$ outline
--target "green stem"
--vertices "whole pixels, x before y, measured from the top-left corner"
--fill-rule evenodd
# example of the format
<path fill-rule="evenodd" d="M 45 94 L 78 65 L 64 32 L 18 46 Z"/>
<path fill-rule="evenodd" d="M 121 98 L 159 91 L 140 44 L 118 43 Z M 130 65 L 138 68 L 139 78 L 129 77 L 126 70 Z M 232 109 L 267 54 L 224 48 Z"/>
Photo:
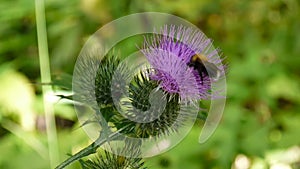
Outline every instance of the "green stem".
<path fill-rule="evenodd" d="M 58 166 L 57 165 L 56 169 L 62 169 L 69 165 L 73 162 L 84 157 L 89 155 L 95 153 L 97 149 L 100 145 L 96 145 L 94 141 L 92 144 L 91 144 L 87 147 L 83 149 L 63 162 Z"/>
<path fill-rule="evenodd" d="M 45 18 L 44 0 L 35 0 L 36 19 L 37 33 L 38 43 L 39 59 L 40 63 L 41 81 L 43 83 L 50 83 L 51 81 L 50 64 L 48 51 L 47 34 Z M 58 163 L 59 159 L 59 152 L 57 140 L 57 136 L 55 120 L 53 110 L 53 105 L 47 101 L 47 94 L 52 91 L 52 90 L 51 86 L 45 85 L 43 85 L 42 88 L 43 96 L 44 108 L 46 123 L 47 139 L 48 143 L 48 147 L 50 162 L 50 167 L 53 168 Z"/>
<path fill-rule="evenodd" d="M 117 138 L 118 134 L 118 132 L 117 132 L 112 133 L 112 134 L 105 138 L 101 137 L 101 134 L 96 141 L 91 144 L 75 154 L 63 162 L 58 166 L 54 169 L 62 169 L 69 165 L 73 162 L 87 156 L 96 152 L 97 148 L 98 148 L 105 143 L 110 140 Z"/>

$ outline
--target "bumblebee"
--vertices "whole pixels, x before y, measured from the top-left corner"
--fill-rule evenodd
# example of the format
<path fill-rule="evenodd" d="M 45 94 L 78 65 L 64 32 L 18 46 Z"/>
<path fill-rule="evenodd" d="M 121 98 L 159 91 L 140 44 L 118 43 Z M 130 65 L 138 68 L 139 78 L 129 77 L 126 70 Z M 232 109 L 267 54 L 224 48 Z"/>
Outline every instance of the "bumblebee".
<path fill-rule="evenodd" d="M 197 70 L 200 76 L 200 77 L 202 81 L 204 76 L 209 76 L 214 79 L 218 79 L 220 75 L 220 71 L 218 67 L 214 64 L 210 62 L 208 62 L 208 60 L 206 56 L 202 54 L 196 54 L 192 56 L 190 62 L 188 64 L 189 67 L 193 67 L 196 71 Z"/>

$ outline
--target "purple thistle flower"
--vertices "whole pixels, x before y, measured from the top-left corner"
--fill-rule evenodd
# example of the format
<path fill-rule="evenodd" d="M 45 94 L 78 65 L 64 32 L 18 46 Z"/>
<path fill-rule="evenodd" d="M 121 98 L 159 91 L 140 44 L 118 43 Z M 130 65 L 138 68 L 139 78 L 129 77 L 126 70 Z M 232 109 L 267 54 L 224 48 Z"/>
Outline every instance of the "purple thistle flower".
<path fill-rule="evenodd" d="M 145 55 L 154 71 L 150 76 L 151 79 L 159 81 L 162 89 L 169 93 L 179 93 L 182 99 L 206 99 L 210 97 L 211 81 L 212 79 L 208 75 L 203 72 L 200 72 L 193 67 L 189 66 L 192 57 L 196 54 L 202 54 L 206 56 L 208 62 L 214 64 L 219 69 L 223 71 L 221 61 L 218 57 L 218 51 L 216 50 L 211 51 L 212 43 L 210 39 L 206 38 L 202 32 L 180 26 L 179 27 L 166 25 L 161 29 L 160 33 L 155 34 L 150 38 L 146 38 L 141 52 Z M 225 73 L 221 72 L 221 77 Z"/>

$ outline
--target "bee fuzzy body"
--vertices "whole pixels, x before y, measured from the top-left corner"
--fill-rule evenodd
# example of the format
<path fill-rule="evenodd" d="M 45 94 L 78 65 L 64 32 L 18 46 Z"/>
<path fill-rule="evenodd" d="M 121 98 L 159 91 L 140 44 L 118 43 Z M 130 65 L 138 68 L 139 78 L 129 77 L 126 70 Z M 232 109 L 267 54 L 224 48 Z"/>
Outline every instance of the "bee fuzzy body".
<path fill-rule="evenodd" d="M 218 79 L 220 75 L 220 71 L 218 67 L 214 64 L 210 62 L 208 62 L 208 60 L 206 56 L 202 54 L 196 54 L 192 56 L 190 62 L 188 64 L 189 67 L 193 67 L 196 71 L 197 70 L 200 76 L 201 80 L 204 80 L 204 76 L 210 76 L 210 78 L 217 79 Z"/>

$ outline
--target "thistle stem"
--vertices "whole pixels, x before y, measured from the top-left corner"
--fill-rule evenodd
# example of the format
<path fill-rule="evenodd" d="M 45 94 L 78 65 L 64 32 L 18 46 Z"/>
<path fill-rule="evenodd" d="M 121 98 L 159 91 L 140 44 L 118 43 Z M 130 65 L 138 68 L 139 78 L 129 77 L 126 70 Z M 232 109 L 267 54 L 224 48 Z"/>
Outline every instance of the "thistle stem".
<path fill-rule="evenodd" d="M 118 134 L 118 132 L 115 132 L 113 133 L 107 137 L 102 137 L 102 135 L 99 136 L 96 141 L 91 144 L 75 154 L 69 158 L 67 159 L 54 169 L 62 169 L 69 165 L 73 162 L 89 155 L 95 153 L 98 148 L 105 143 L 110 140 L 117 138 Z"/>

